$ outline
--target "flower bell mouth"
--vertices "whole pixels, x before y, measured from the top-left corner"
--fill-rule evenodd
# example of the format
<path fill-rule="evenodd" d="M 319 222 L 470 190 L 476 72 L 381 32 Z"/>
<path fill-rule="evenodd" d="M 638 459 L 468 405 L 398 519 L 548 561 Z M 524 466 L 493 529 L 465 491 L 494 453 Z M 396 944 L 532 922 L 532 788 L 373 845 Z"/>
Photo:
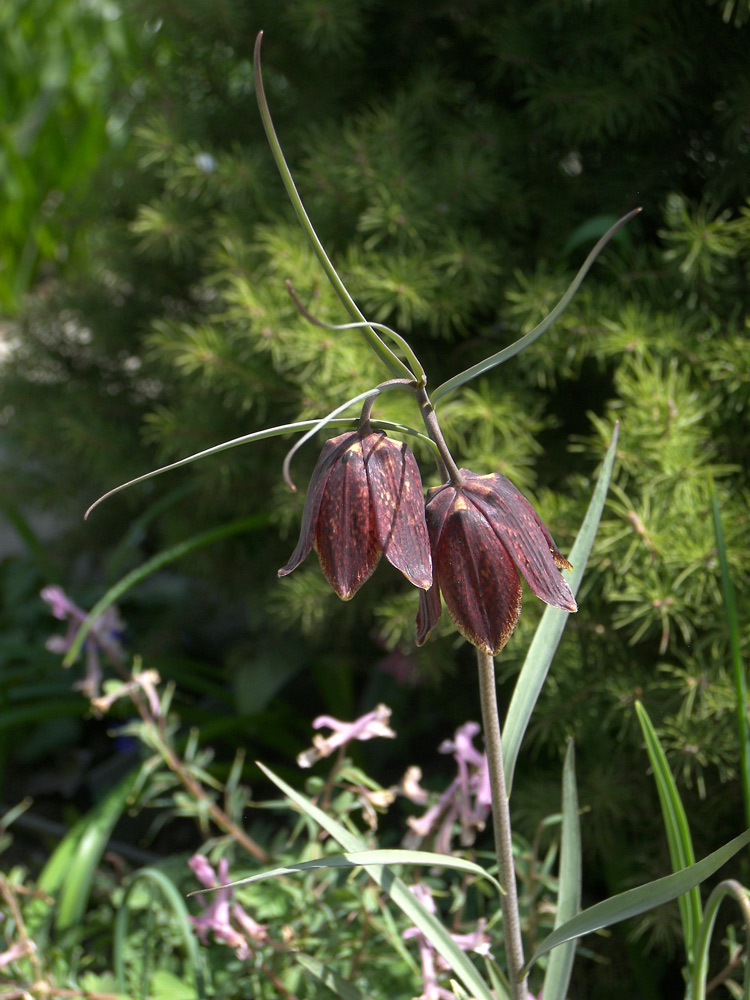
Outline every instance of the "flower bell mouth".
<path fill-rule="evenodd" d="M 421 597 L 417 620 L 417 644 L 421 645 L 438 622 L 441 612 L 441 592 L 456 628 L 474 645 L 492 655 L 500 651 L 510 637 L 520 617 L 522 593 L 519 571 L 536 595 L 552 606 L 571 612 L 578 610 L 573 594 L 558 569 L 573 569 L 556 547 L 548 531 L 532 506 L 504 475 L 498 474 L 480 476 L 462 468 L 463 486 L 446 485 L 429 490 L 426 515 L 433 556 L 433 587 Z"/>
<path fill-rule="evenodd" d="M 315 547 L 324 574 L 339 597 L 348 601 L 373 573 L 382 555 L 416 587 L 426 591 L 432 584 L 432 562 L 425 516 L 423 489 L 417 462 L 408 446 L 395 441 L 378 431 L 353 431 L 331 439 L 325 443 L 313 473 L 306 498 L 299 542 L 288 564 L 277 572 L 279 576 L 289 575 Z"/>

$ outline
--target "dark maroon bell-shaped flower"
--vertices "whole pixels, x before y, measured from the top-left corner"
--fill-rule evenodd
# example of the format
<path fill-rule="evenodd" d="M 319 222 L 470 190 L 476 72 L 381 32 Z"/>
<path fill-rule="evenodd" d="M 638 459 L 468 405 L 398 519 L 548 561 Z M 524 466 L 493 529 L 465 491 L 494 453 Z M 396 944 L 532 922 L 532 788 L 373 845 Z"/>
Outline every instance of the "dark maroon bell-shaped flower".
<path fill-rule="evenodd" d="M 438 622 L 441 612 L 441 592 L 456 627 L 471 643 L 488 653 L 495 654 L 504 646 L 515 628 L 521 611 L 522 590 L 518 569 L 537 596 L 550 605 L 571 612 L 578 610 L 573 594 L 558 569 L 573 569 L 558 550 L 545 526 L 531 505 L 506 477 L 500 474 L 479 475 L 460 469 L 464 484 L 459 488 L 449 484 L 428 490 L 426 514 L 433 559 L 433 585 L 420 599 L 417 621 L 417 643 L 421 645 Z"/>
<path fill-rule="evenodd" d="M 350 599 L 374 571 L 382 554 L 417 587 L 426 590 L 432 585 L 432 566 L 421 479 L 416 459 L 407 445 L 398 443 L 381 432 L 353 431 L 326 441 L 314 470 L 306 498 L 299 542 L 288 564 L 278 571 L 280 576 L 289 575 L 315 547 L 323 572 L 338 596 L 345 600 Z"/>

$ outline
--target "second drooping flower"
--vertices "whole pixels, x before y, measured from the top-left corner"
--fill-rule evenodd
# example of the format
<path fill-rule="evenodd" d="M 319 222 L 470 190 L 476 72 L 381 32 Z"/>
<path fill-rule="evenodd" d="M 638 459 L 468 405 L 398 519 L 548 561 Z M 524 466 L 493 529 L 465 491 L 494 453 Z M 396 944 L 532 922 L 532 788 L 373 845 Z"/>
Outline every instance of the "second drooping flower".
<path fill-rule="evenodd" d="M 353 431 L 328 440 L 324 446 L 313 473 L 306 498 L 299 542 L 288 564 L 277 572 L 284 577 L 299 566 L 314 547 L 317 552 L 322 571 L 339 597 L 349 600 L 375 570 L 382 554 L 417 587 L 425 591 L 432 585 L 432 568 L 421 478 L 416 460 L 407 445 L 399 443 L 376 431 Z"/>
<path fill-rule="evenodd" d="M 438 622 L 441 612 L 441 592 L 456 627 L 471 643 L 490 654 L 499 652 L 512 634 L 520 616 L 522 593 L 518 570 L 538 597 L 550 605 L 569 612 L 578 610 L 573 594 L 558 570 L 572 568 L 556 547 L 548 531 L 529 501 L 501 474 L 479 475 L 461 468 L 462 485 L 449 484 L 429 490 L 426 514 L 433 556 L 433 586 L 421 596 L 417 622 L 417 643 L 421 645 Z"/>

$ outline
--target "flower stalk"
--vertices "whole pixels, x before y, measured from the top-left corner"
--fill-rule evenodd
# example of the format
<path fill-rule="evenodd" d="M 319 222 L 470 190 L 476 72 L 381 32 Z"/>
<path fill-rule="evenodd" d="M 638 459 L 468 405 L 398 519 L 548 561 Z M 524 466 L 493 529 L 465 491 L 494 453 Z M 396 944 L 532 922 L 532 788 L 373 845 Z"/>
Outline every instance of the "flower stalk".
<path fill-rule="evenodd" d="M 502 917 L 508 976 L 512 1000 L 527 1000 L 528 994 L 527 978 L 524 974 L 524 957 L 519 915 L 517 889 L 513 853 L 508 797 L 506 789 L 493 657 L 481 649 L 476 648 L 482 717 L 491 786 L 493 827 L 499 879 L 506 893 L 501 897 Z"/>

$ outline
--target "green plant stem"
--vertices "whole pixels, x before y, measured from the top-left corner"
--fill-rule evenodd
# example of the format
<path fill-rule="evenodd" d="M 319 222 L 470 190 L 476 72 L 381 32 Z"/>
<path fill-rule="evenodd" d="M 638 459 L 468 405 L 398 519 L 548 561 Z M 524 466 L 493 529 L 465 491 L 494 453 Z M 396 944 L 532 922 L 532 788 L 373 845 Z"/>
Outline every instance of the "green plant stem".
<path fill-rule="evenodd" d="M 439 467 L 441 475 L 445 480 L 450 479 L 453 486 L 459 489 L 464 485 L 464 480 L 446 444 L 433 407 L 425 387 L 417 387 L 414 392 L 426 430 L 438 449 L 439 455 Z"/>
<path fill-rule="evenodd" d="M 480 697 L 485 744 L 488 760 L 492 800 L 493 823 L 499 878 L 505 892 L 501 899 L 504 937 L 508 976 L 512 1000 L 528 1000 L 527 977 L 523 974 L 524 960 L 512 843 L 508 797 L 506 791 L 502 751 L 502 742 L 498 710 L 493 656 L 477 648 Z"/>

